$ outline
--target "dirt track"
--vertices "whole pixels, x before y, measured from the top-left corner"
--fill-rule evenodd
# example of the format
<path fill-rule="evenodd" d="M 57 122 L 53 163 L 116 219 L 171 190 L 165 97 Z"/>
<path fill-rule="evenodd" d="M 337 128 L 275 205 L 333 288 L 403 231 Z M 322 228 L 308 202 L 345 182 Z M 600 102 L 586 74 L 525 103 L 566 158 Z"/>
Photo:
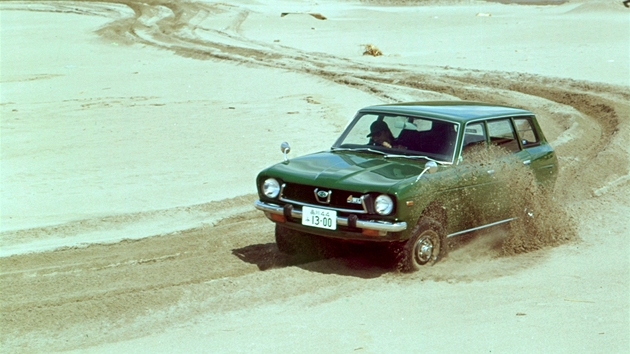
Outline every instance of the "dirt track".
<path fill-rule="evenodd" d="M 250 208 L 256 196 L 250 194 L 223 201 L 153 212 L 87 220 L 63 225 L 5 232 L 2 238 L 23 241 L 114 227 L 130 220 L 188 214 L 215 214 L 227 203 L 230 207 L 225 216 L 203 227 L 161 234 L 137 240 L 98 244 L 0 258 L 2 347 L 28 351 L 73 349 L 151 334 L 203 314 L 240 310 L 312 294 L 311 303 L 331 301 L 348 293 L 360 292 L 374 285 L 373 279 L 388 283 L 428 280 L 452 283 L 489 280 L 507 276 L 538 263 L 550 255 L 551 249 L 510 257 L 501 255 L 500 242 L 506 231 L 502 229 L 487 232 L 484 238 L 455 251 L 441 263 L 418 274 L 400 275 L 385 263 L 375 260 L 373 251 L 361 249 L 358 254 L 347 258 L 315 261 L 290 258 L 279 253 L 273 242 L 273 227 L 260 213 Z M 309 74 L 370 93 L 385 100 L 403 100 L 421 90 L 427 96 L 443 99 L 449 97 L 519 106 L 536 112 L 549 139 L 558 152 L 562 171 L 556 189 L 556 198 L 580 226 L 580 243 L 600 243 L 602 235 L 587 233 L 590 229 L 581 222 L 587 219 L 600 219 L 626 203 L 629 197 L 630 91 L 626 87 L 525 74 L 440 68 L 370 66 L 337 57 L 251 41 L 239 35 L 239 25 L 248 18 L 248 12 L 239 7 L 223 4 L 118 1 L 101 2 L 36 3 L 28 9 L 36 11 L 71 13 L 106 17 L 112 21 L 98 31 L 99 36 L 122 43 L 146 45 L 168 50 L 184 57 L 205 60 L 218 60 Z M 17 2 L 11 8 L 25 10 Z"/>

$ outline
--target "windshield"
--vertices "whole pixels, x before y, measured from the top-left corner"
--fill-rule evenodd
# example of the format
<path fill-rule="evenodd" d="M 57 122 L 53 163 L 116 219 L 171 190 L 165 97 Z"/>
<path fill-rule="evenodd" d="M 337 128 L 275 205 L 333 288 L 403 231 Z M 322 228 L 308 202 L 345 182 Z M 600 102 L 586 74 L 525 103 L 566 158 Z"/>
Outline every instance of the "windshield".
<path fill-rule="evenodd" d="M 414 157 L 424 157 L 444 163 L 452 163 L 457 139 L 458 124 L 434 119 L 375 113 L 364 113 L 358 115 L 348 126 L 337 142 L 332 147 L 337 148 L 363 150 L 367 148 L 390 154 Z"/>

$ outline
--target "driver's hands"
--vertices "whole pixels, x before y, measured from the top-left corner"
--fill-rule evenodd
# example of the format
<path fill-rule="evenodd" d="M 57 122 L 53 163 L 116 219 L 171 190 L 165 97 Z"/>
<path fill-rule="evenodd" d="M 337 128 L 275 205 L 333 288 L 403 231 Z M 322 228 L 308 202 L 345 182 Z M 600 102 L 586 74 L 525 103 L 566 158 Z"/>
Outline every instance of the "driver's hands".
<path fill-rule="evenodd" d="M 385 141 L 381 143 L 381 145 L 387 148 L 391 148 L 402 149 L 406 150 L 407 149 L 406 147 L 402 145 L 398 145 L 392 146 L 389 142 Z"/>

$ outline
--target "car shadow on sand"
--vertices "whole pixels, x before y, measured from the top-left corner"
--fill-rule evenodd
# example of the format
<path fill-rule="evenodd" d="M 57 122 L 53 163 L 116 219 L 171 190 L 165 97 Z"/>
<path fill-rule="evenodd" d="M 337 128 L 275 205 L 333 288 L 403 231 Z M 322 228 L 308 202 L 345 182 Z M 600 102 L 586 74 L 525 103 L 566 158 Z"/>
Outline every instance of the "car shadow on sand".
<path fill-rule="evenodd" d="M 281 268 L 295 266 L 303 269 L 324 274 L 333 274 L 363 278 L 375 278 L 391 272 L 398 272 L 397 263 L 392 254 L 382 249 L 361 245 L 352 245 L 344 248 L 343 252 L 321 255 L 288 255 L 279 251 L 275 243 L 249 245 L 242 248 L 232 250 L 232 254 L 247 263 L 253 264 L 263 271 L 275 268 Z"/>
<path fill-rule="evenodd" d="M 379 244 L 363 245 L 346 244 L 336 248 L 326 254 L 308 255 L 288 255 L 279 251 L 275 242 L 262 244 L 255 244 L 232 250 L 232 254 L 244 262 L 256 265 L 262 271 L 276 268 L 295 267 L 314 272 L 325 274 L 334 274 L 368 279 L 376 278 L 389 273 L 401 273 L 400 267 L 392 251 Z M 503 257 L 502 246 L 509 232 L 505 227 L 496 227 L 489 230 L 478 231 L 448 239 L 448 254 L 439 262 L 440 266 L 443 262 L 447 262 L 456 274 L 459 267 L 467 267 L 472 262 L 482 263 Z"/>

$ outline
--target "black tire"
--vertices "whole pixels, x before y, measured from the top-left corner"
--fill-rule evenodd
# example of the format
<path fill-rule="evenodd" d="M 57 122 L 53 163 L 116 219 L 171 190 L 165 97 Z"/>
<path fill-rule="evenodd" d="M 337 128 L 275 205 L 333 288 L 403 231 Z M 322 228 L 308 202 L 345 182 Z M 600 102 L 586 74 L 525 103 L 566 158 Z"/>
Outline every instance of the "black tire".
<path fill-rule="evenodd" d="M 404 272 L 413 272 L 419 270 L 424 266 L 429 266 L 434 264 L 446 254 L 447 250 L 444 227 L 434 219 L 427 217 L 422 217 L 412 230 L 410 238 L 399 251 L 398 256 L 398 260 L 399 268 Z"/>
<path fill-rule="evenodd" d="M 283 253 L 293 255 L 297 253 L 299 248 L 299 244 L 298 235 L 296 235 L 296 231 L 288 229 L 277 224 L 275 226 L 275 238 L 278 250 Z"/>
<path fill-rule="evenodd" d="M 318 236 L 290 229 L 276 223 L 275 234 L 276 243 L 279 251 L 286 254 L 291 255 L 318 256 L 323 256 L 324 250 L 323 240 Z"/>

